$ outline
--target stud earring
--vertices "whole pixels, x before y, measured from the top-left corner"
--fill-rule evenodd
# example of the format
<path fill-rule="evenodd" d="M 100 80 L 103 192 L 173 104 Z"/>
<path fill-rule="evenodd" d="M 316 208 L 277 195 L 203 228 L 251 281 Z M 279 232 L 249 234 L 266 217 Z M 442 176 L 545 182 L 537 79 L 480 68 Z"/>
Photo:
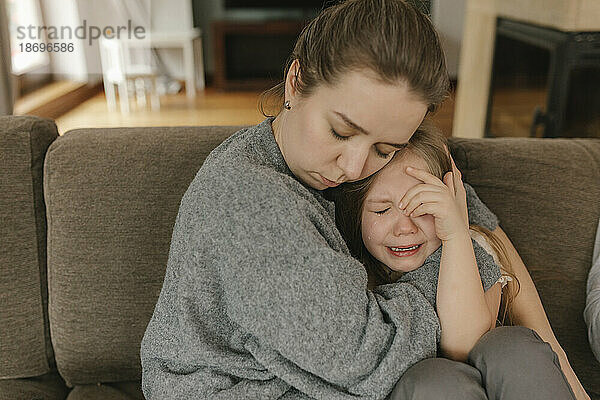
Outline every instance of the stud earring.
<path fill-rule="evenodd" d="M 286 102 L 285 100 L 284 107 L 285 109 L 290 110 L 291 108 L 290 102 L 288 99 Z"/>

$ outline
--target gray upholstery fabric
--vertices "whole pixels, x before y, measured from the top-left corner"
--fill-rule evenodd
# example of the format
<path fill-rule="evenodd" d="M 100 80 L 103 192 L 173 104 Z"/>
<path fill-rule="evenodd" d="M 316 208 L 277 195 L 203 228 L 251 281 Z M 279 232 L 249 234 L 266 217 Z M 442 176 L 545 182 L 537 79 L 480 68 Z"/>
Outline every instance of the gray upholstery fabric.
<path fill-rule="evenodd" d="M 67 400 L 144 400 L 140 382 L 118 382 L 120 383 L 90 385 L 76 386 L 68 395 Z"/>
<path fill-rule="evenodd" d="M 533 278 L 552 327 L 559 342 L 566 352 L 574 371 L 588 390 L 600 395 L 600 365 L 593 355 L 586 337 L 587 332 L 583 317 L 586 292 L 586 281 L 591 264 L 597 220 L 600 212 L 600 139 L 508 139 L 451 139 L 451 149 L 465 180 L 473 186 L 483 202 L 499 217 L 500 225 L 514 244 Z"/>
<path fill-rule="evenodd" d="M 65 385 L 64 381 L 56 371 L 53 372 L 37 377 L 14 379 L 0 380 L 0 400 L 64 400 L 70 390 Z"/>
<path fill-rule="evenodd" d="M 70 131 L 55 141 L 48 151 L 45 168 L 45 194 L 48 216 L 48 265 L 50 296 L 50 321 L 58 369 L 70 386 L 140 379 L 141 373 L 139 350 L 141 340 L 162 286 L 172 231 L 181 198 L 208 153 L 227 136 L 240 127 L 173 127 L 165 128 L 99 129 Z"/>
<path fill-rule="evenodd" d="M 137 399 L 140 375 L 139 345 L 162 285 L 172 228 L 182 196 L 208 152 L 239 127 L 176 127 L 154 128 L 87 129 L 71 131 L 51 144 L 46 162 L 44 186 L 48 209 L 50 320 L 59 371 L 74 388 L 68 398 L 111 398 Z M 451 148 L 467 182 L 472 184 L 483 201 L 494 211 L 531 272 L 553 328 L 572 365 L 592 399 L 600 399 L 600 369 L 588 346 L 582 313 L 585 302 L 585 284 L 591 263 L 595 230 L 600 212 L 600 140 L 485 139 L 479 140 L 452 139 Z M 45 291 L 45 209 L 40 189 L 42 157 L 48 144 L 56 138 L 56 128 L 49 120 L 12 118 L 0 118 L 0 238 L 0 377 L 47 374 L 36 378 L 0 380 L 0 400 L 24 398 L 63 399 L 67 391 L 59 375 L 48 373 L 53 357 L 48 331 L 44 329 Z"/>
<path fill-rule="evenodd" d="M 45 209 L 42 192 L 42 174 L 44 155 L 49 145 L 58 135 L 54 121 L 31 117 L 0 117 L 0 203 L 0 317 L 0 379 L 30 377 L 47 373 L 51 370 L 53 357 L 47 321 L 46 234 Z"/>

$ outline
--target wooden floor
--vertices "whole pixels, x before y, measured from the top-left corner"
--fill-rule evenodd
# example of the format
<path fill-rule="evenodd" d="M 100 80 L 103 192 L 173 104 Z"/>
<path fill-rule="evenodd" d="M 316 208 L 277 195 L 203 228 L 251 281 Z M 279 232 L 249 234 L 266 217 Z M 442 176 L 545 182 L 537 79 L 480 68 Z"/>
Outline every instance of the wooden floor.
<path fill-rule="evenodd" d="M 533 119 L 533 111 L 536 105 L 546 105 L 546 92 L 545 88 L 531 88 L 523 89 L 513 88 L 507 89 L 497 88 L 495 90 L 491 113 L 490 127 L 490 131 L 493 136 L 512 137 L 525 137 L 530 136 L 530 129 Z M 540 130 L 539 135 L 543 134 Z"/>
<path fill-rule="evenodd" d="M 165 95 L 160 98 L 161 106 L 159 111 L 152 111 L 149 106 L 138 108 L 134 101 L 131 102 L 131 111 L 127 116 L 119 111 L 109 112 L 104 94 L 102 93 L 92 98 L 55 120 L 61 135 L 71 129 L 88 127 L 155 126 L 216 125 L 231 125 L 256 124 L 264 119 L 258 109 L 258 103 L 259 93 L 249 92 L 219 92 L 209 88 L 203 92 L 198 92 L 196 99 L 188 100 L 184 92 L 174 95 Z"/>
<path fill-rule="evenodd" d="M 174 95 L 167 95 L 161 96 L 161 106 L 159 111 L 153 112 L 149 106 L 137 108 L 134 100 L 131 104 L 131 112 L 127 116 L 119 111 L 109 112 L 104 94 L 101 93 L 55 120 L 60 134 L 76 128 L 95 127 L 146 126 L 232 125 L 257 124 L 265 118 L 260 112 L 258 106 L 260 92 L 228 92 L 218 91 L 212 88 L 208 88 L 203 92 L 198 92 L 196 99 L 192 100 L 187 99 L 184 92 Z M 434 120 L 447 136 L 451 134 L 454 105 L 453 99 L 449 98 L 442 106 L 434 116 Z"/>
<path fill-rule="evenodd" d="M 119 111 L 109 112 L 104 95 L 101 93 L 60 117 L 56 121 L 60 135 L 71 129 L 86 127 L 152 126 L 219 125 L 233 125 L 256 124 L 264 119 L 258 108 L 259 92 L 228 92 L 218 91 L 213 88 L 208 88 L 203 92 L 199 92 L 195 100 L 188 100 L 184 92 L 174 95 L 161 96 L 161 109 L 156 112 L 151 111 L 149 106 L 138 108 L 132 100 L 130 114 L 124 115 Z M 545 105 L 545 91 L 541 89 L 500 89 L 495 92 L 490 130 L 495 136 L 528 136 L 533 114 L 533 109 L 536 104 Z M 452 135 L 452 121 L 454 110 L 453 92 L 432 118 L 447 137 Z"/>

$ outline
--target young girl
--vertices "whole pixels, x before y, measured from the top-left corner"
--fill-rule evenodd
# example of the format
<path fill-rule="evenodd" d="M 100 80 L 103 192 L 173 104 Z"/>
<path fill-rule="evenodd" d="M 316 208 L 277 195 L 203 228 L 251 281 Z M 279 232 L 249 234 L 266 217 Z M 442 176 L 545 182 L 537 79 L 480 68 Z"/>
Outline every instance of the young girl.
<path fill-rule="evenodd" d="M 468 217 L 464 211 L 467 207 L 456 207 L 455 192 L 451 175 L 453 160 L 448 156 L 446 139 L 430 125 L 426 121 L 415 133 L 404 150 L 396 153 L 391 162 L 375 174 L 361 181 L 345 184 L 336 189 L 334 196 L 336 204 L 336 223 L 352 254 L 363 262 L 367 270 L 369 287 L 376 292 L 385 285 L 397 282 L 410 282 L 423 292 L 438 312 L 443 330 L 445 319 L 436 303 L 445 294 L 452 296 L 451 290 L 441 293 L 445 288 L 438 287 L 438 279 L 427 279 L 428 274 L 453 274 L 452 261 L 459 260 L 479 269 L 483 283 L 483 274 L 490 269 L 490 263 L 494 263 L 501 270 L 501 276 L 496 283 L 501 285 L 501 301 L 497 310 L 491 310 L 495 318 L 488 329 L 501 325 L 520 325 L 517 316 L 526 311 L 516 310 L 513 306 L 520 289 L 520 283 L 510 264 L 506 248 L 490 229 L 477 225 L 468 225 Z M 574 373 L 566 357 L 560 356 L 561 366 L 578 399 L 589 398 Z M 563 353 L 557 341 L 549 339 L 559 354 Z M 463 243 L 454 239 L 468 229 L 469 235 L 462 235 Z M 474 190 L 468 185 L 464 184 L 466 192 Z M 423 285 L 428 281 L 433 281 L 433 286 Z"/>
<path fill-rule="evenodd" d="M 336 196 L 336 222 L 353 255 L 362 261 L 367 269 L 370 288 L 398 281 L 415 281 L 417 269 L 430 265 L 439 270 L 443 251 L 449 249 L 442 247 L 442 238 L 467 229 L 473 241 L 473 258 L 469 253 L 465 257 L 467 261 L 480 266 L 493 262 L 499 265 L 502 275 L 498 282 L 502 284 L 501 320 L 495 320 L 501 325 L 513 323 L 510 304 L 519 290 L 519 283 L 508 262 L 506 252 L 499 240 L 485 227 L 477 225 L 468 226 L 465 218 L 460 218 L 459 212 L 454 205 L 454 198 L 449 195 L 451 189 L 442 180 L 452 169 L 451 161 L 446 151 L 446 139 L 430 125 L 424 124 L 412 137 L 406 149 L 397 153 L 386 167 L 365 180 L 341 185 Z M 411 206 L 409 201 L 417 192 L 421 193 L 419 201 Z M 422 169 L 417 175 L 413 170 L 406 171 L 407 167 Z M 446 192 L 446 196 L 440 196 L 439 189 Z M 472 190 L 469 185 L 465 185 L 466 190 Z M 426 179 L 425 184 L 419 177 Z"/>

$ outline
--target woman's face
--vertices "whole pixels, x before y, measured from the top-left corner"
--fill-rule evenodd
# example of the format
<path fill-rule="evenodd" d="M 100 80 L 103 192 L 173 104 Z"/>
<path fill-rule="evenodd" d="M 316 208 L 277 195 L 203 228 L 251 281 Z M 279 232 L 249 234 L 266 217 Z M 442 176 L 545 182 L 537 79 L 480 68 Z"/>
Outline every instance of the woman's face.
<path fill-rule="evenodd" d="M 399 203 L 407 191 L 412 187 L 423 182 L 405 173 L 406 166 L 429 170 L 425 160 L 409 152 L 381 171 L 375 178 L 364 201 L 361 217 L 362 238 L 366 248 L 373 256 L 394 271 L 407 272 L 414 270 L 421 266 L 427 257 L 433 253 L 441 244 L 440 239 L 436 236 L 433 216 L 428 214 L 412 218 L 404 215 L 399 207 Z"/>
<path fill-rule="evenodd" d="M 350 72 L 343 76 L 335 87 L 320 86 L 309 97 L 301 98 L 292 85 L 295 63 L 290 69 L 286 83 L 287 98 L 292 106 L 291 110 L 285 110 L 272 122 L 276 140 L 289 168 L 300 181 L 320 191 L 344 182 L 362 179 L 381 169 L 391 158 L 396 149 L 403 147 L 421 123 L 427 111 L 427 104 L 410 91 L 403 82 L 396 85 L 381 83 L 364 72 Z"/>

